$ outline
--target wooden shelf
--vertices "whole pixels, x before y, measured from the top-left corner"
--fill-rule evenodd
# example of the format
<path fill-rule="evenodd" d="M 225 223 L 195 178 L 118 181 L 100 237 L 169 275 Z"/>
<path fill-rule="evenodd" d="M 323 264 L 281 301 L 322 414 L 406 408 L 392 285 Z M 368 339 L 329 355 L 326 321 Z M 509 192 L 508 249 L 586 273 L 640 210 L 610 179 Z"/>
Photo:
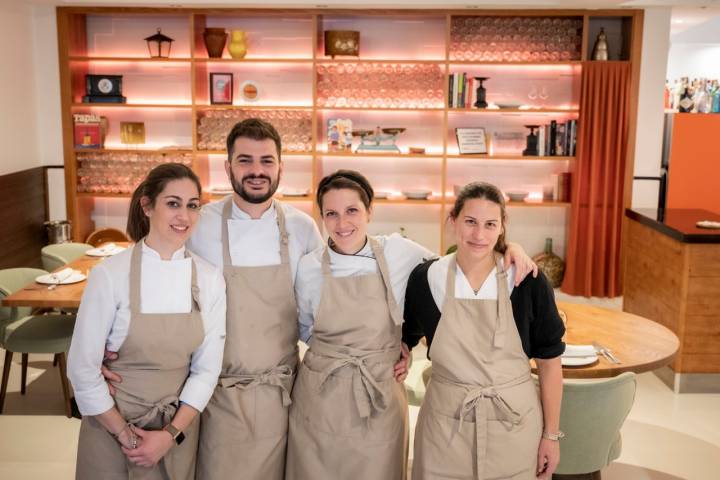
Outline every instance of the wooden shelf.
<path fill-rule="evenodd" d="M 78 192 L 75 194 L 79 197 L 83 197 L 90 198 L 88 197 L 109 198 L 130 198 L 132 194 L 130 193 L 113 193 L 91 192 Z"/>
<path fill-rule="evenodd" d="M 160 64 L 165 63 L 189 63 L 193 60 L 189 57 L 167 58 L 131 57 L 92 56 L 72 56 L 67 59 L 70 61 L 85 61 L 120 62 L 124 63 L 129 62 L 156 63 Z"/>
<path fill-rule="evenodd" d="M 490 109 L 468 108 L 448 108 L 449 113 L 461 113 L 484 114 L 520 113 L 529 115 L 536 114 L 578 114 L 580 109 L 531 109 L 509 108 Z"/>
<path fill-rule="evenodd" d="M 310 65 L 314 62 L 312 58 L 245 58 L 241 59 L 225 58 L 194 58 L 192 62 L 199 63 L 289 63 L 306 64 Z"/>
<path fill-rule="evenodd" d="M 373 199 L 373 203 L 387 205 L 439 205 L 443 203 L 441 197 L 431 197 L 427 199 L 409 199 L 402 197 L 397 198 L 377 198 Z"/>
<path fill-rule="evenodd" d="M 486 160 L 497 160 L 520 161 L 551 160 L 549 161 L 563 161 L 574 160 L 576 156 L 534 156 L 512 155 L 485 155 L 469 154 L 465 155 L 457 154 L 449 154 L 445 157 L 452 159 Z"/>
<path fill-rule="evenodd" d="M 305 106 L 295 106 L 273 105 L 257 105 L 253 104 L 237 105 L 231 105 L 195 104 L 196 108 L 202 110 L 283 110 L 306 111 L 312 111 L 313 107 L 311 105 Z"/>
<path fill-rule="evenodd" d="M 447 63 L 447 60 L 443 59 L 432 60 L 426 59 L 393 59 L 381 58 L 375 59 L 357 58 L 353 59 L 351 58 L 333 59 L 324 57 L 316 59 L 316 64 L 337 64 L 341 63 L 346 64 L 350 63 L 363 64 L 383 63 L 390 64 L 420 64 L 443 65 Z"/>
<path fill-rule="evenodd" d="M 539 202 L 509 201 L 505 203 L 509 207 L 564 207 L 570 207 L 572 203 L 568 202 L 561 202 L 547 201 Z"/>
<path fill-rule="evenodd" d="M 452 59 L 447 62 L 451 65 L 487 66 L 573 66 L 582 65 L 583 62 L 579 60 L 571 61 L 543 62 L 533 61 L 512 62 L 502 61 L 479 61 L 457 60 L 452 60 Z"/>
<path fill-rule="evenodd" d="M 74 148 L 75 153 L 125 153 L 148 154 L 193 154 L 193 149 L 165 149 L 161 148 L 157 149 L 142 149 L 120 148 L 112 148 L 108 149 L 104 148 L 94 148 L 92 149 Z"/>
<path fill-rule="evenodd" d="M 70 106 L 73 108 L 122 108 L 145 109 L 157 108 L 170 109 L 192 109 L 192 104 L 143 104 L 121 103 L 74 103 Z"/>
<path fill-rule="evenodd" d="M 311 202 L 316 201 L 314 197 L 309 195 L 299 196 L 291 196 L 277 195 L 273 197 L 284 202 Z M 210 200 L 219 200 L 224 198 L 231 193 L 210 193 Z"/>
<path fill-rule="evenodd" d="M 331 111 L 335 110 L 348 111 L 366 111 L 377 112 L 381 111 L 385 112 L 389 111 L 404 112 L 443 112 L 445 109 L 441 107 L 406 108 L 370 107 L 317 107 L 317 111 Z"/>
<path fill-rule="evenodd" d="M 315 155 L 323 157 L 348 157 L 365 158 L 369 157 L 386 158 L 436 158 L 440 159 L 444 156 L 442 153 L 432 154 L 418 154 L 404 153 L 382 152 L 332 152 L 318 151 Z"/>

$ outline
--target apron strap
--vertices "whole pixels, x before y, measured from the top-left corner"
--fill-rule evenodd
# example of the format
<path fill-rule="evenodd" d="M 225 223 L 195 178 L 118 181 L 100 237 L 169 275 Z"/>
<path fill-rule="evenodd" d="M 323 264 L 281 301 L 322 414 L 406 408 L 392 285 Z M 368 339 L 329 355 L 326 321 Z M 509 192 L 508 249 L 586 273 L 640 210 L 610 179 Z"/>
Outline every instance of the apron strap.
<path fill-rule="evenodd" d="M 386 297 L 389 310 L 395 325 L 398 326 L 402 325 L 403 321 L 403 317 L 394 295 L 392 288 L 390 275 L 386 260 L 383 251 L 378 242 L 375 238 L 368 236 L 368 240 L 378 265 L 380 273 L 386 289 Z"/>
<path fill-rule="evenodd" d="M 393 350 L 364 351 L 348 347 L 338 346 L 319 340 L 315 337 L 311 337 L 311 349 L 315 354 L 334 359 L 321 373 L 318 391 L 322 391 L 327 380 L 337 371 L 348 366 L 353 367 L 352 383 L 355 403 L 361 418 L 368 419 L 373 412 L 382 412 L 388 407 L 388 394 L 378 383 L 368 368 L 366 361 L 371 360 L 384 363 L 394 363 L 397 359 L 397 352 Z"/>
<path fill-rule="evenodd" d="M 284 364 L 272 368 L 264 372 L 257 374 L 225 374 L 219 379 L 218 384 L 224 388 L 237 388 L 241 390 L 245 390 L 263 385 L 269 385 L 278 387 L 281 391 L 283 407 L 287 407 L 292 403 L 290 395 L 294 377 L 292 368 L 288 365 Z"/>
<path fill-rule="evenodd" d="M 223 255 L 223 265 L 228 266 L 232 265 L 229 246 L 229 241 L 228 222 L 231 217 L 232 209 L 232 195 L 227 196 L 223 207 L 221 221 L 221 235 Z"/>
<path fill-rule="evenodd" d="M 190 253 L 186 248 L 185 253 L 185 258 L 191 258 L 191 295 L 192 299 L 191 312 L 195 313 L 201 311 L 200 304 L 200 291 L 197 280 L 197 271 L 195 262 Z"/>
<path fill-rule="evenodd" d="M 142 239 L 132 246 L 129 284 L 129 299 L 131 318 L 137 316 L 140 312 L 141 282 L 142 256 L 142 246 L 144 242 L 144 239 Z"/>
<path fill-rule="evenodd" d="M 280 237 L 280 252 L 281 264 L 286 265 L 290 264 L 289 245 L 289 237 L 286 226 L 286 216 L 280 203 L 274 200 L 273 203 L 276 212 L 276 216 Z"/>
<path fill-rule="evenodd" d="M 508 275 L 504 268 L 503 257 L 499 254 L 495 254 L 496 267 L 497 293 L 497 315 L 496 326 L 493 341 L 494 348 L 503 348 L 505 344 L 505 340 L 507 331 L 507 325 L 512 318 L 512 307 L 509 294 L 507 280 Z"/>

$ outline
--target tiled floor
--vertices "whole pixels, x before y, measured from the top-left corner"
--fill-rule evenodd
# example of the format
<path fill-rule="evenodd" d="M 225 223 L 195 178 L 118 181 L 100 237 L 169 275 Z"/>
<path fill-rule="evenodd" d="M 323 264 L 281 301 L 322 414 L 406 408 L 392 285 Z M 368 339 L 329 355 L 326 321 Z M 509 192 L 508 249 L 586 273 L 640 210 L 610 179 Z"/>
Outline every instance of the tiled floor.
<path fill-rule="evenodd" d="M 638 376 L 638 390 L 634 406 L 623 428 L 623 453 L 619 460 L 602 472 L 604 480 L 711 480 L 720 478 L 720 395 L 674 394 L 652 374 L 643 374 Z M 4 412 L 0 417 L 0 480 L 21 480 L 40 479 L 69 480 L 74 477 L 74 464 L 79 421 L 63 417 L 62 397 L 57 369 L 51 366 L 50 357 L 30 356 L 29 385 L 28 392 L 24 397 L 19 394 L 20 368 L 18 362 L 13 365 L 10 376 L 10 391 L 7 397 Z M 594 302 L 610 308 L 618 308 L 618 300 Z M 417 351 L 415 368 L 422 368 L 423 352 Z M 411 407 L 411 422 L 413 426 L 417 413 L 417 407 Z M 559 299 L 576 301 L 563 296 L 558 295 Z M 16 355 L 15 361 L 20 362 L 20 356 Z"/>

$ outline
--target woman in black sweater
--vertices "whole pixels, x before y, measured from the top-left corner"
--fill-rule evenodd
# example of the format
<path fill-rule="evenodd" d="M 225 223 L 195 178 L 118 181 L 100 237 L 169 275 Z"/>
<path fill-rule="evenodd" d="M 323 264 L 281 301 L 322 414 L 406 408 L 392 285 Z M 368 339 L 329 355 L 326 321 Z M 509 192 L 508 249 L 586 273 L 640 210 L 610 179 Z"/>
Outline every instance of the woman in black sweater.
<path fill-rule="evenodd" d="M 428 340 L 428 357 L 433 359 L 433 371 L 416 429 L 413 479 L 504 478 L 522 479 L 551 478 L 559 460 L 559 417 L 562 392 L 562 371 L 559 358 L 565 347 L 561 339 L 565 330 L 556 308 L 552 289 L 544 276 L 527 276 L 516 288 L 512 286 L 513 267 L 505 272 L 501 258 L 505 250 L 505 206 L 502 194 L 493 184 L 471 183 L 459 195 L 450 216 L 457 240 L 457 252 L 419 265 L 411 274 L 406 293 L 403 332 L 403 341 L 412 349 L 423 335 Z M 535 358 L 541 387 L 539 396 L 530 375 L 529 358 Z"/>

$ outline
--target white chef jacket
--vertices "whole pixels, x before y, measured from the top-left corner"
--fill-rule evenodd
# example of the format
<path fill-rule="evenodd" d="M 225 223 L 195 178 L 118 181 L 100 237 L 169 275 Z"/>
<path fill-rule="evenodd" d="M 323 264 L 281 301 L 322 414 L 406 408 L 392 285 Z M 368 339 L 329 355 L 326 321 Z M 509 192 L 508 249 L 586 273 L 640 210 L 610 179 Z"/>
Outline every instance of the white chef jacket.
<path fill-rule="evenodd" d="M 90 272 L 78 312 L 68 359 L 68 377 L 72 383 L 79 409 L 82 415 L 98 415 L 113 407 L 114 403 L 100 370 L 105 350 L 118 351 L 127 336 L 131 320 L 129 300 L 131 247 L 124 251 L 97 264 Z M 226 306 L 224 278 L 220 270 L 193 254 L 199 291 L 199 303 L 206 338 L 192 355 L 189 376 L 179 397 L 181 401 L 200 411 L 204 409 L 214 390 L 221 370 L 225 337 L 225 324 Z M 191 258 L 185 258 L 185 247 L 175 251 L 170 261 L 162 260 L 158 253 L 143 242 L 132 248 L 142 248 L 141 295 L 141 313 L 186 313 L 191 311 L 192 304 L 191 283 Z"/>
<path fill-rule="evenodd" d="M 434 258 L 436 255 L 424 247 L 395 233 L 388 236 L 374 236 L 382 249 L 388 267 L 393 294 L 402 314 L 408 278 L 412 270 L 425 259 Z M 315 317 L 317 313 L 321 297 L 323 281 L 322 265 L 324 246 L 304 256 L 300 261 L 295 288 L 299 310 L 300 332 L 300 339 L 307 343 L 311 336 Z M 380 271 L 368 241 L 365 246 L 354 255 L 343 255 L 329 248 L 331 273 L 335 277 L 343 277 L 376 273 Z"/>
<path fill-rule="evenodd" d="M 459 264 L 457 265 L 455 283 L 455 298 L 464 299 L 481 299 L 496 300 L 498 296 L 496 273 L 497 275 L 497 267 L 493 268 L 484 281 L 477 294 L 473 290 L 470 284 L 462 270 Z M 444 256 L 432 264 L 428 269 L 428 281 L 431 293 L 438 309 L 441 313 L 445 300 L 448 269 L 452 258 L 455 258 L 455 253 Z M 512 293 L 516 268 L 512 263 L 507 272 L 508 293 Z"/>
<path fill-rule="evenodd" d="M 311 217 L 291 205 L 274 200 L 271 205 L 259 219 L 253 219 L 233 202 L 231 216 L 228 222 L 228 233 L 231 261 L 234 266 L 255 266 L 276 265 L 280 263 L 280 241 L 276 209 L 281 207 L 285 216 L 285 223 L 289 238 L 289 251 L 291 271 L 294 279 L 296 275 L 298 262 L 303 255 L 321 246 L 323 242 L 315 222 Z M 187 245 L 189 249 L 222 269 L 223 260 L 221 220 L 225 199 L 204 205 L 193 233 Z"/>

